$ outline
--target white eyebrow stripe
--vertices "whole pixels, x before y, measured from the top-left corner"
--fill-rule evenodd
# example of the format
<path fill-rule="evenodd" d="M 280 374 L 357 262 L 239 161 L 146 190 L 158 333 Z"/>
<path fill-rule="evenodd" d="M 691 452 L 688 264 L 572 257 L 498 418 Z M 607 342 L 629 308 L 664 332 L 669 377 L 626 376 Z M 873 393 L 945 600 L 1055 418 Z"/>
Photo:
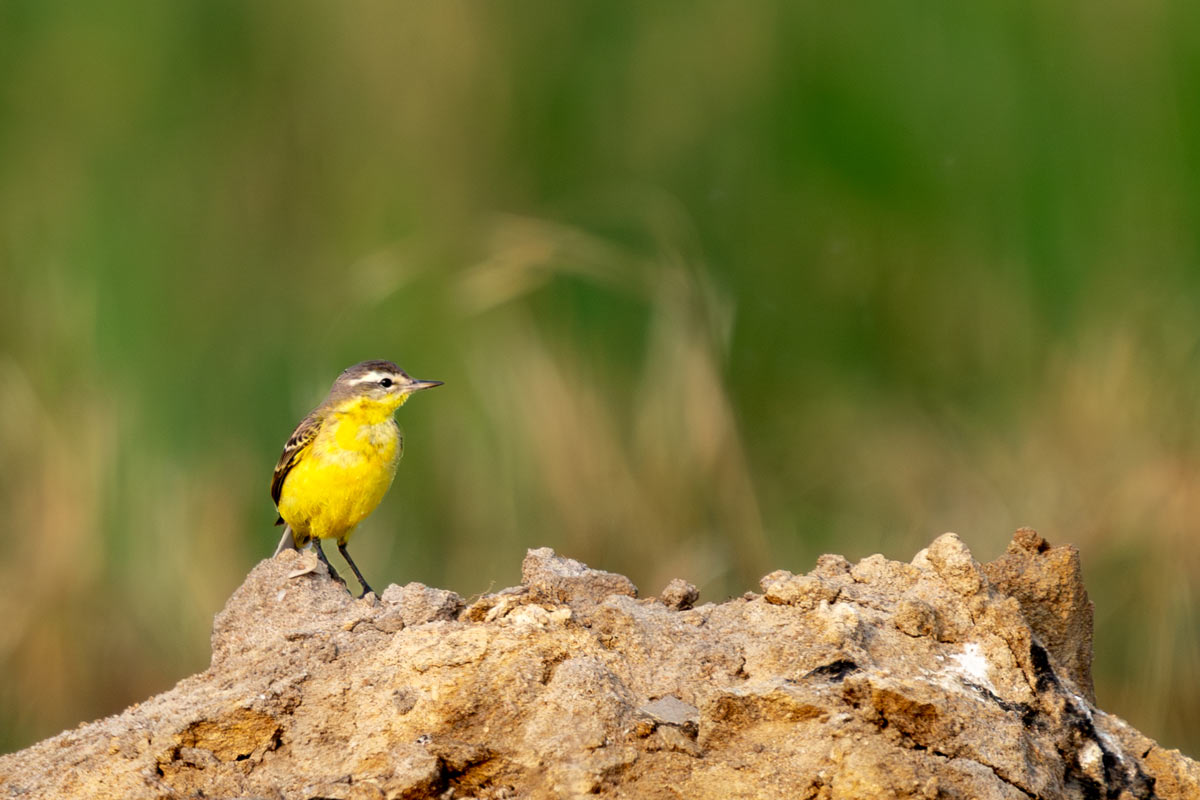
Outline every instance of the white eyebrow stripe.
<path fill-rule="evenodd" d="M 365 375 L 354 379 L 348 382 L 349 385 L 356 385 L 364 383 L 375 383 L 386 377 L 390 377 L 390 373 L 379 371 L 371 371 Z"/>

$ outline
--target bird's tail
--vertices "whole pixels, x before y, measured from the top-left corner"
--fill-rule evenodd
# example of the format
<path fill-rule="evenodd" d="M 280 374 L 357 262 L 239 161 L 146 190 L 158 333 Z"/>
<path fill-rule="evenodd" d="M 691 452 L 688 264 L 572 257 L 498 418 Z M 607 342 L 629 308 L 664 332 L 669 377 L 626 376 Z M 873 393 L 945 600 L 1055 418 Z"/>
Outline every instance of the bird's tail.
<path fill-rule="evenodd" d="M 296 545 L 291 527 L 285 524 L 282 536 L 274 553 L 273 557 L 278 555 L 285 550 L 290 549 L 298 549 Z"/>

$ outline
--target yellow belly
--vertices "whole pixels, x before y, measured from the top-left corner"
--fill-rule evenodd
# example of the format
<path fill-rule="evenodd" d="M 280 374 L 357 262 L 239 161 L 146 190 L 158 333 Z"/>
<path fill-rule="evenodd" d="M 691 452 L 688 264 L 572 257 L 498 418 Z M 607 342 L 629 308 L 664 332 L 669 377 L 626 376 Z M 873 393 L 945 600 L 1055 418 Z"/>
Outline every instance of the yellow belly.
<path fill-rule="evenodd" d="M 289 472 L 282 487 L 278 506 L 279 514 L 292 529 L 297 544 L 303 544 L 310 538 L 333 538 L 344 544 L 356 526 L 376 508 L 392 483 L 402 452 L 402 440 L 396 423 L 389 418 L 383 422 L 363 424 L 351 418 L 334 417 L 326 421 L 308 453 Z"/>

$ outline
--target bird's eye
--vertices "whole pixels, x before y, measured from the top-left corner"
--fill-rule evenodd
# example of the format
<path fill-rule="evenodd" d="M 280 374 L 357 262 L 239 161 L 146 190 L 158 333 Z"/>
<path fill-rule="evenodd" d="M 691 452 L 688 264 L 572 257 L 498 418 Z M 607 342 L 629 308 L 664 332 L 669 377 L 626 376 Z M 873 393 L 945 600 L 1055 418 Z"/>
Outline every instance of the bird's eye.
<path fill-rule="evenodd" d="M 379 385 L 384 388 L 388 388 L 392 386 L 394 382 L 389 378 L 384 378 L 379 381 Z"/>

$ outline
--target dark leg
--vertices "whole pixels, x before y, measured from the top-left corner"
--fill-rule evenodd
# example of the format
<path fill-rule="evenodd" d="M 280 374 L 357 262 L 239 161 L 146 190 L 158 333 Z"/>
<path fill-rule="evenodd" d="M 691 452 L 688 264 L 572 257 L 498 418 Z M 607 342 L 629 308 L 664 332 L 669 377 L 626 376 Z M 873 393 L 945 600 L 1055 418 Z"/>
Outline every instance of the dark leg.
<path fill-rule="evenodd" d="M 362 586 L 363 592 L 362 597 L 369 593 L 373 593 L 373 589 L 369 586 L 354 562 L 351 558 L 347 550 L 344 542 L 339 542 L 338 547 L 339 551 L 351 568 Z"/>
<path fill-rule="evenodd" d="M 312 541 L 319 559 L 325 564 L 328 569 L 331 579 L 346 586 L 345 582 L 340 576 L 324 554 L 319 538 L 313 538 Z"/>

